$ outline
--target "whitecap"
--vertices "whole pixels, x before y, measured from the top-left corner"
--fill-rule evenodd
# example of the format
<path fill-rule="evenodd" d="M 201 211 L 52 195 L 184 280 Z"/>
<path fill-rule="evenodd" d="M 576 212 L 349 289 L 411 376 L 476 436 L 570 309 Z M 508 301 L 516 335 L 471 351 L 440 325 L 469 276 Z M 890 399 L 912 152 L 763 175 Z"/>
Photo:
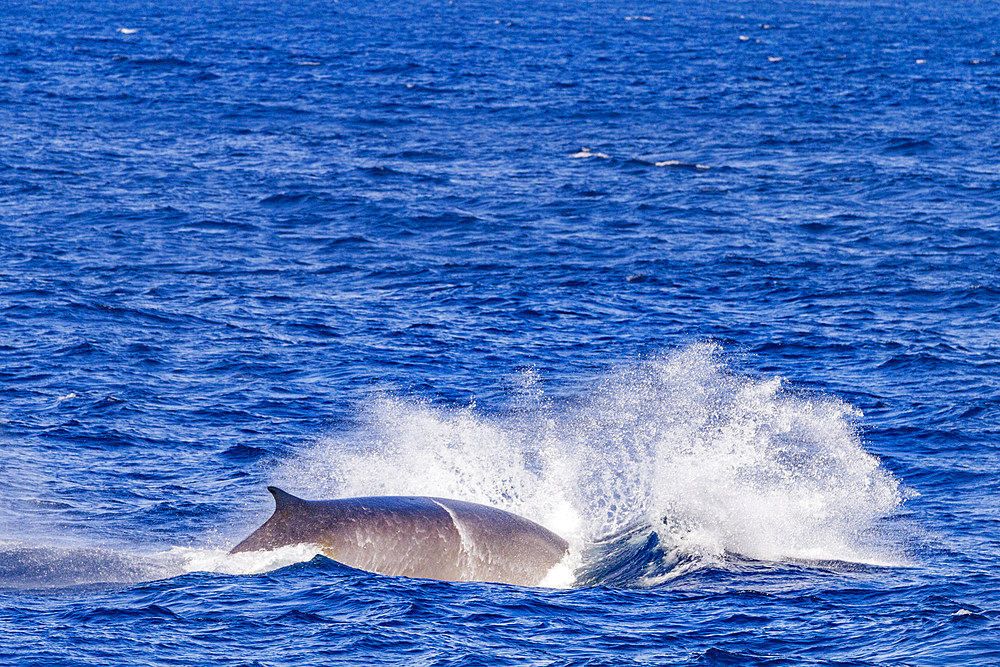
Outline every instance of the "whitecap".
<path fill-rule="evenodd" d="M 582 146 L 579 151 L 570 155 L 571 158 L 580 159 L 589 158 L 593 157 L 606 159 L 611 157 L 610 155 L 602 152 L 593 152 L 588 148 Z"/>

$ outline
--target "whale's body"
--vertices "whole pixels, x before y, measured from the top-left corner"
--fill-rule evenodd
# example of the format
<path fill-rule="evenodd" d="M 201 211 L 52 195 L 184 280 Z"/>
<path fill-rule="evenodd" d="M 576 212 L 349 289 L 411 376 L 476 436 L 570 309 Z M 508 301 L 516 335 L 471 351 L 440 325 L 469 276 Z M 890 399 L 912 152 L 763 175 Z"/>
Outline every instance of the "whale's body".
<path fill-rule="evenodd" d="M 439 498 L 398 496 L 351 498 L 322 501 L 303 500 L 274 487 L 267 487 L 275 498 L 276 507 L 273 516 L 252 534 L 233 548 L 231 553 L 274 549 L 286 545 L 309 543 L 318 545 L 327 557 L 352 567 L 381 574 L 453 581 L 476 581 L 506 583 L 528 586 L 538 585 L 568 551 L 567 542 L 539 525 L 521 517 L 495 508 L 468 502 Z"/>

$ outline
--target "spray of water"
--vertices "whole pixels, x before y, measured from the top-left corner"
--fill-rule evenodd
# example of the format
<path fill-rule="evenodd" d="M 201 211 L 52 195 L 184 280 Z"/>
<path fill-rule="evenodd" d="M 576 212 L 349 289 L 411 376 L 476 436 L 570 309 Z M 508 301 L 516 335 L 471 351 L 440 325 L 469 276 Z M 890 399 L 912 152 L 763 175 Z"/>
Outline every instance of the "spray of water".
<path fill-rule="evenodd" d="M 729 555 L 762 560 L 841 561 L 887 565 L 901 562 L 891 539 L 882 536 L 885 520 L 901 503 L 899 483 L 864 448 L 856 426 L 860 412 L 838 399 L 788 390 L 779 378 L 753 378 L 730 371 L 717 345 L 696 344 L 610 372 L 567 402 L 547 398 L 539 375 L 528 370 L 513 381 L 515 409 L 498 416 L 485 414 L 474 405 L 458 409 L 397 397 L 382 397 L 359 408 L 359 427 L 324 439 L 274 473 L 272 481 L 301 496 L 315 498 L 374 495 L 420 495 L 448 497 L 496 506 L 536 521 L 571 541 L 571 557 L 551 574 L 544 585 L 620 585 L 652 585 L 708 564 L 724 566 Z M 156 554 L 136 555 L 89 548 L 49 548 L 5 542 L 0 545 L 0 584 L 27 587 L 147 580 L 196 571 L 255 574 L 312 558 L 319 550 L 302 544 L 265 553 L 228 554 L 225 550 L 178 548 Z"/>
<path fill-rule="evenodd" d="M 882 521 L 902 502 L 898 483 L 863 447 L 856 425 L 859 411 L 830 396 L 809 396 L 785 388 L 780 378 L 759 379 L 731 372 L 715 344 L 696 344 L 609 373 L 570 404 L 546 400 L 536 373 L 524 373 L 519 382 L 519 409 L 503 416 L 485 416 L 474 406 L 448 410 L 423 402 L 385 396 L 363 407 L 359 429 L 327 438 L 278 473 L 276 480 L 307 496 L 402 495 L 444 496 L 493 505 L 530 518 L 570 540 L 578 557 L 591 545 L 628 533 L 636 540 L 636 525 L 650 530 L 671 559 L 717 560 L 728 554 L 763 560 L 800 559 L 890 564 L 899 559 L 878 533 Z"/>

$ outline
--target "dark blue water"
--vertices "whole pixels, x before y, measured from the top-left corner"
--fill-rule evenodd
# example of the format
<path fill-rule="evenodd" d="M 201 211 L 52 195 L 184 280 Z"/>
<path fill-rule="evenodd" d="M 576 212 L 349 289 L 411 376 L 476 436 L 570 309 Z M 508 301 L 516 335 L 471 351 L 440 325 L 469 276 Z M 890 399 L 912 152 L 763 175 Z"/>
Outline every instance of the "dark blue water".
<path fill-rule="evenodd" d="M 1000 450 L 1000 14 L 991 3 L 713 2 L 307 2 L 109 3 L 41 1 L 5 4 L 0 25 L 0 657 L 4 664 L 278 665 L 993 664 L 1000 662 Z M 488 503 L 536 520 L 571 541 L 572 559 L 548 589 L 393 578 L 355 571 L 302 548 L 237 557 L 225 553 L 270 514 L 269 483 L 310 498 L 389 494 L 437 495 Z"/>

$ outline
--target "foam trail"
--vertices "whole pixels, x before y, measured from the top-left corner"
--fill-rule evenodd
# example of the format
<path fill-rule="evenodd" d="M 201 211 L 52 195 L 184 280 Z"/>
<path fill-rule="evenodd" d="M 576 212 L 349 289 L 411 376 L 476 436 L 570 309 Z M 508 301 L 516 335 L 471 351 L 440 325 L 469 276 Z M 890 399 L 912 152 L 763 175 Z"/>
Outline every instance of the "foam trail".
<path fill-rule="evenodd" d="M 474 407 L 447 409 L 396 397 L 383 397 L 363 407 L 359 429 L 327 439 L 277 473 L 278 482 L 310 498 L 368 495 L 419 495 L 442 496 L 493 505 L 534 520 L 568 539 L 578 559 L 588 546 L 643 525 L 655 532 L 660 550 L 679 562 L 716 561 L 729 553 L 761 560 L 802 559 L 888 564 L 900 561 L 893 546 L 879 536 L 883 521 L 902 502 L 898 482 L 864 449 L 855 424 L 861 413 L 844 402 L 830 396 L 806 396 L 785 388 L 780 378 L 756 379 L 729 371 L 716 344 L 696 344 L 611 372 L 572 404 L 556 405 L 541 393 L 537 376 L 527 372 L 521 380 L 521 409 L 500 418 L 483 415 Z"/>

